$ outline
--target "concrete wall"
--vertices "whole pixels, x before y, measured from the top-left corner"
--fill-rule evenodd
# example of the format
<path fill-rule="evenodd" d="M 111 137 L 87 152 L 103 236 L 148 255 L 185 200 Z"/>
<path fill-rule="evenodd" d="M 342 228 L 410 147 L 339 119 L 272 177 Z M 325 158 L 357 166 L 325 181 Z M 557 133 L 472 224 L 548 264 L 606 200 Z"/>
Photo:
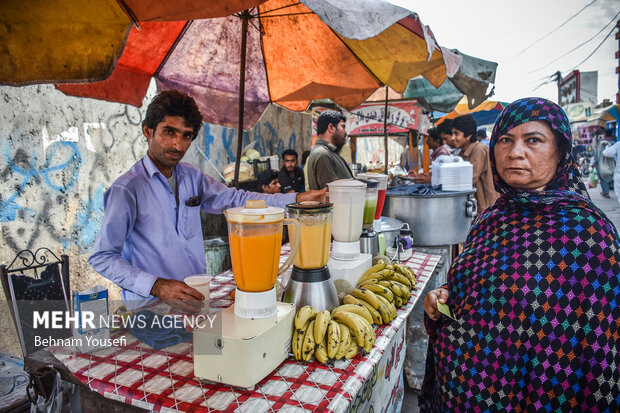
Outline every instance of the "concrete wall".
<path fill-rule="evenodd" d="M 98 232 L 103 210 L 103 194 L 112 182 L 146 153 L 147 145 L 140 126 L 148 104 L 156 92 L 153 82 L 141 108 L 131 106 L 66 96 L 51 85 L 38 85 L 23 87 L 0 87 L 0 100 L 2 107 L 0 114 L 0 225 L 1 231 L 0 262 L 9 264 L 17 252 L 23 249 L 34 250 L 45 245 L 57 254 L 65 253 L 70 256 L 71 288 L 81 290 L 100 283 L 109 286 L 112 298 L 120 298 L 119 289 L 92 271 L 87 259 Z M 244 146 L 255 140 L 254 148 L 264 155 L 278 154 L 289 147 L 301 153 L 310 147 L 311 115 L 293 112 L 271 105 L 256 126 L 245 134 Z M 234 129 L 205 124 L 184 159 L 213 177 L 235 159 L 237 134 Z M 12 352 L 19 353 L 13 344 Z"/>

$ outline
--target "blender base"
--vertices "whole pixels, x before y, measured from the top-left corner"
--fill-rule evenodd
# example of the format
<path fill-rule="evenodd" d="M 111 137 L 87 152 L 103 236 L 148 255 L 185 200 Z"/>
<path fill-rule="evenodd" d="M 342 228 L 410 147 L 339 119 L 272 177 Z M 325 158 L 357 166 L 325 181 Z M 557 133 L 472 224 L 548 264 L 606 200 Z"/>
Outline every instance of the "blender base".
<path fill-rule="evenodd" d="M 196 377 L 218 383 L 245 388 L 251 388 L 277 368 L 288 356 L 290 350 L 295 312 L 295 305 L 277 302 L 277 314 L 270 318 L 256 319 L 245 319 L 234 315 L 234 305 L 212 315 L 220 318 L 220 321 L 214 321 L 212 329 L 209 320 L 205 321 L 203 327 L 196 327 L 193 332 L 193 346 L 194 373 Z"/>
<path fill-rule="evenodd" d="M 310 305 L 320 311 L 327 309 L 330 311 L 339 305 L 338 293 L 330 276 L 330 272 L 327 266 L 314 269 L 301 269 L 293 266 L 290 279 L 286 287 L 283 300 L 284 302 L 293 303 L 298 309 L 306 305 Z"/>
<path fill-rule="evenodd" d="M 349 282 L 354 288 L 357 284 L 357 283 L 365 271 L 371 267 L 372 257 L 370 254 L 360 254 L 358 258 L 354 260 L 340 260 L 330 257 L 328 264 L 332 280 L 341 279 Z"/>

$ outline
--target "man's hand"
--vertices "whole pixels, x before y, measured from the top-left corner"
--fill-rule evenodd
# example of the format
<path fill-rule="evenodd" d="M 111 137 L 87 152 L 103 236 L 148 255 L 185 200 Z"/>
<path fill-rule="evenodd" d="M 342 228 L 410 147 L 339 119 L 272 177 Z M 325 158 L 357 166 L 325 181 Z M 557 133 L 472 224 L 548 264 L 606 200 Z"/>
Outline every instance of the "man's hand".
<path fill-rule="evenodd" d="M 205 299 L 204 295 L 195 289 L 180 281 L 158 278 L 152 287 L 151 294 L 163 300 L 168 301 L 174 306 L 181 310 L 191 312 L 198 312 L 204 305 L 203 300 Z"/>
<path fill-rule="evenodd" d="M 432 175 L 423 173 L 419 174 L 417 172 L 413 171 L 409 171 L 408 177 L 409 176 L 414 178 L 414 182 L 417 183 L 422 184 L 431 183 L 431 176 Z"/>
<path fill-rule="evenodd" d="M 313 201 L 321 202 L 326 197 L 327 189 L 329 188 L 325 188 L 321 190 L 311 190 L 301 193 L 297 193 L 296 198 L 296 202 Z"/>
<path fill-rule="evenodd" d="M 424 301 L 424 309 L 428 316 L 433 320 L 437 320 L 442 316 L 437 307 L 437 300 L 443 304 L 447 303 L 449 295 L 449 291 L 444 288 L 438 288 L 428 293 Z"/>

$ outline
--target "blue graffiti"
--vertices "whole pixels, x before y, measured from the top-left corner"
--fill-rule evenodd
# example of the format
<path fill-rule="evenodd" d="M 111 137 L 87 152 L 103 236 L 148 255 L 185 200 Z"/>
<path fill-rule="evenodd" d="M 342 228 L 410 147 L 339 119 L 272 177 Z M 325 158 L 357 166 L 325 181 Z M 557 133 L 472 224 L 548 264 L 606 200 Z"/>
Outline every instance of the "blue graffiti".
<path fill-rule="evenodd" d="M 28 184 L 36 177 L 41 177 L 50 188 L 58 192 L 65 191 L 71 188 L 77 181 L 82 159 L 80 155 L 76 144 L 72 142 L 56 142 L 50 146 L 43 168 L 37 168 L 38 158 L 36 151 L 31 151 L 31 158 L 32 162 L 28 165 L 28 169 L 24 169 L 15 163 L 11 155 L 10 147 L 6 145 L 5 152 L 5 157 L 10 170 L 15 173 L 23 176 L 23 180 L 11 195 L 8 196 L 6 200 L 0 200 L 0 222 L 4 222 L 15 221 L 18 210 L 23 210 L 33 215 L 35 211 L 29 208 L 19 206 L 16 201 L 23 192 Z M 54 184 L 51 180 L 50 175 L 56 172 L 63 172 L 71 167 L 73 167 L 73 174 L 68 174 L 70 177 L 68 184 L 62 186 Z M 55 165 L 51 165 L 56 152 L 56 147 L 63 146 L 69 148 L 72 152 L 71 156 L 63 163 Z"/>
<path fill-rule="evenodd" d="M 232 142 L 234 138 L 234 129 L 224 128 L 222 131 L 222 139 L 224 148 L 226 151 L 230 162 L 235 162 L 236 158 L 236 157 L 233 153 L 231 147 Z"/>
<path fill-rule="evenodd" d="M 207 158 L 210 159 L 211 157 L 210 150 L 211 146 L 214 142 L 214 137 L 210 132 L 210 124 L 208 123 L 204 123 L 204 146 L 205 150 L 204 151 Z"/>
<path fill-rule="evenodd" d="M 99 230 L 100 222 L 104 209 L 103 201 L 104 197 L 104 184 L 99 184 L 94 193 L 86 202 L 81 202 L 77 212 L 75 220 L 69 232 L 70 235 L 61 242 L 65 250 L 71 240 L 78 246 L 80 253 L 88 253 L 95 241 L 96 236 Z"/>

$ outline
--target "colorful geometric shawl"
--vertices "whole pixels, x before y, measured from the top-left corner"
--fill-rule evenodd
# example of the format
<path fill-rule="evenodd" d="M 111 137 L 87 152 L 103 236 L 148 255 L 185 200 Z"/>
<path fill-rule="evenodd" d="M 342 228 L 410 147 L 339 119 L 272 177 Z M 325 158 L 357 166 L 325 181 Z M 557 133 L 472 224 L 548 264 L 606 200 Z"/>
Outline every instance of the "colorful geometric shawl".
<path fill-rule="evenodd" d="M 500 196 L 496 203 L 477 218 L 469 234 L 463 251 L 452 264 L 448 277 L 449 303 L 453 307 L 457 321 L 442 316 L 438 323 L 426 319 L 430 336 L 425 378 L 419 404 L 423 411 L 558 411 L 614 412 L 620 410 L 620 246 L 616 228 L 590 200 L 569 151 L 565 155 L 552 182 L 542 191 L 517 191 L 505 184 L 496 173 L 493 147 L 502 134 L 520 124 L 534 120 L 545 120 L 559 136 L 571 141 L 570 127 L 566 116 L 559 106 L 541 98 L 527 98 L 516 101 L 504 109 L 491 135 L 490 152 L 495 184 Z"/>

